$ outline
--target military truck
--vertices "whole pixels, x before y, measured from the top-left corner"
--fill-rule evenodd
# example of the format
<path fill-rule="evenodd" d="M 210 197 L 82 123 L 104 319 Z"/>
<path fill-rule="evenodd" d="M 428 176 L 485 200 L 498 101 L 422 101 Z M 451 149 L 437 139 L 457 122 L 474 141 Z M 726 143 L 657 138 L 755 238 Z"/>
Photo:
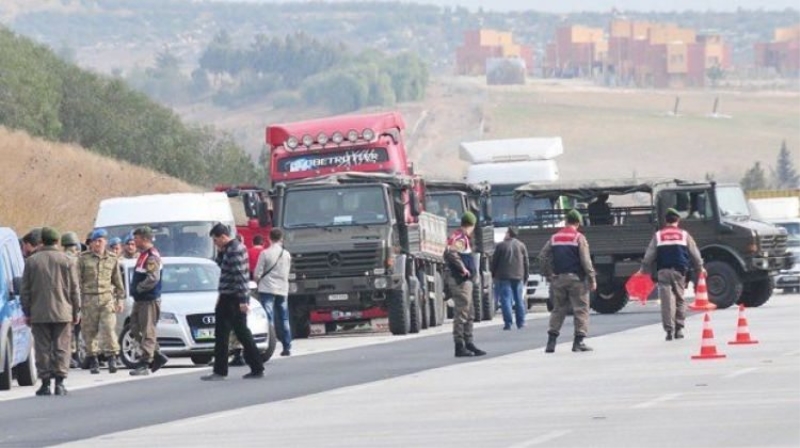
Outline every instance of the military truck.
<path fill-rule="evenodd" d="M 474 279 L 473 297 L 475 321 L 491 320 L 495 312 L 493 283 L 490 268 L 491 255 L 494 251 L 495 238 L 491 215 L 491 185 L 487 183 L 472 184 L 466 182 L 439 180 L 426 180 L 426 210 L 445 218 L 447 222 L 448 234 L 460 227 L 460 218 L 467 211 L 473 212 L 478 219 L 472 239 L 475 259 L 480 275 Z"/>
<path fill-rule="evenodd" d="M 290 278 L 289 306 L 293 333 L 300 337 L 356 328 L 367 323 L 374 329 L 386 326 L 395 335 L 418 332 L 432 324 L 441 325 L 444 319 L 445 307 L 443 291 L 443 254 L 446 242 L 446 220 L 423 210 L 417 191 L 424 190 L 424 182 L 420 177 L 374 173 L 345 172 L 276 186 L 276 225 L 285 231 L 285 246 L 293 257 Z M 422 291 L 433 291 L 430 297 Z"/>
<path fill-rule="evenodd" d="M 655 231 L 664 224 L 663 217 L 667 208 L 674 208 L 682 214 L 681 227 L 690 232 L 696 241 L 704 259 L 710 300 L 720 308 L 727 308 L 739 302 L 751 308 L 765 304 L 773 293 L 773 278 L 780 270 L 790 268 L 794 262 L 787 249 L 787 234 L 785 230 L 751 219 L 746 199 L 740 186 L 664 179 L 645 181 L 597 181 L 548 185 L 530 184 L 516 189 L 515 196 L 517 202 L 524 198 L 553 198 L 564 196 L 571 198 L 586 220 L 582 230 L 588 239 L 597 275 L 598 289 L 591 297 L 591 308 L 600 313 L 615 313 L 623 308 L 628 300 L 624 285 L 630 275 L 638 270 L 645 251 Z M 534 266 L 536 257 L 554 229 L 541 225 L 520 229 L 519 239 L 527 245 Z M 610 209 L 610 217 L 604 225 L 592 225 L 592 216 L 584 205 L 602 194 L 610 195 L 614 204 Z M 539 222 L 550 222 L 554 219 L 563 219 L 565 210 L 538 211 Z"/>

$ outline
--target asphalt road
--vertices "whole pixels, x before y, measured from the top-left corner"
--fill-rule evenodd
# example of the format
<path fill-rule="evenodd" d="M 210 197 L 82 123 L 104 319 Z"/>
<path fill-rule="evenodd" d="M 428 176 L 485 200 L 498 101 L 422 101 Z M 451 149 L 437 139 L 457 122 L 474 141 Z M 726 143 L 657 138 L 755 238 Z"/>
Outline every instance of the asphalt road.
<path fill-rule="evenodd" d="M 475 340 L 490 355 L 475 359 L 454 359 L 451 335 L 444 334 L 408 339 L 398 337 L 396 342 L 367 346 L 287 359 L 267 364 L 267 377 L 262 380 L 243 380 L 239 376 L 247 372 L 247 368 L 232 368 L 227 382 L 203 383 L 198 378 L 208 371 L 171 376 L 154 375 L 146 380 L 120 383 L 80 390 L 65 397 L 36 397 L 0 402 L 0 446 L 17 446 L 38 447 L 80 440 L 203 415 L 300 397 L 407 375 L 456 364 L 480 363 L 501 356 L 542 347 L 546 339 L 546 319 L 535 319 L 524 330 L 505 332 L 494 326 L 476 329 Z M 659 322 L 660 318 L 656 307 L 631 304 L 621 313 L 609 316 L 593 314 L 590 331 L 592 336 L 609 334 Z M 561 335 L 571 335 L 573 329 L 569 316 Z M 568 342 L 572 336 L 564 336 L 558 342 Z"/>

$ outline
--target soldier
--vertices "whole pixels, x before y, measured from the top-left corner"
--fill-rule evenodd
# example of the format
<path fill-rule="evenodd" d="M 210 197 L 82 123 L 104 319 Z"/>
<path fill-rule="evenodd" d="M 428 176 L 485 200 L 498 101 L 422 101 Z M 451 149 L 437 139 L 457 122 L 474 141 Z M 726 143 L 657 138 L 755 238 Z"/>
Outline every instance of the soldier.
<path fill-rule="evenodd" d="M 447 278 L 448 288 L 455 303 L 453 326 L 453 334 L 455 345 L 455 357 L 481 356 L 487 354 L 475 346 L 473 342 L 473 303 L 472 296 L 473 284 L 472 280 L 476 274 L 476 267 L 471 249 L 470 238 L 477 220 L 474 214 L 466 211 L 461 218 L 461 226 L 450 235 L 444 255 L 449 274 Z"/>
<path fill-rule="evenodd" d="M 107 241 L 107 232 L 103 229 L 96 229 L 91 235 L 90 249 L 80 255 L 79 260 L 80 283 L 83 302 L 83 311 L 82 328 L 91 374 L 99 374 L 98 352 L 104 352 L 108 365 L 109 373 L 116 373 L 116 355 L 120 349 L 115 335 L 116 321 L 116 313 L 122 312 L 125 296 L 124 287 L 117 257 L 106 249 Z"/>
<path fill-rule="evenodd" d="M 51 380 L 55 378 L 55 395 L 66 395 L 67 391 L 63 383 L 69 372 L 70 346 L 72 334 L 72 324 L 79 323 L 81 304 L 77 266 L 76 260 L 58 250 L 59 234 L 54 228 L 44 227 L 40 233 L 44 246 L 26 260 L 21 289 L 21 305 L 27 324 L 31 326 L 35 344 L 35 358 L 36 366 L 42 385 L 36 392 L 37 397 L 51 395 Z"/>
<path fill-rule="evenodd" d="M 108 246 L 109 250 L 115 257 L 120 258 L 122 254 L 122 243 L 120 238 L 116 237 L 113 237 L 108 240 Z"/>
<path fill-rule="evenodd" d="M 161 277 L 161 259 L 159 253 L 153 244 L 153 233 L 151 227 L 143 226 L 133 232 L 136 248 L 141 252 L 136 262 L 133 276 L 130 287 L 134 302 L 130 317 L 131 333 L 138 343 L 140 350 L 140 357 L 134 370 L 130 371 L 130 375 L 135 376 L 148 375 L 148 366 L 153 373 L 168 363 L 168 358 L 159 351 L 156 336 L 156 326 L 160 315 L 161 291 L 162 282 Z"/>
<path fill-rule="evenodd" d="M 566 216 L 567 226 L 555 233 L 545 245 L 539 255 L 539 262 L 544 275 L 551 281 L 554 307 L 550 317 L 547 343 L 545 352 L 554 353 L 558 336 L 570 304 L 572 305 L 575 336 L 572 349 L 573 352 L 583 352 L 593 350 L 585 344 L 584 340 L 588 332 L 589 308 L 589 290 L 596 291 L 595 272 L 591 261 L 588 241 L 578 230 L 583 218 L 577 210 L 570 210 Z"/>
<path fill-rule="evenodd" d="M 679 212 L 672 208 L 666 210 L 665 218 L 666 226 L 655 234 L 646 251 L 639 273 L 652 272 L 651 267 L 654 262 L 656 266 L 659 298 L 661 303 L 662 325 L 666 333 L 666 340 L 680 339 L 684 337 L 683 331 L 685 318 L 685 307 L 684 292 L 686 284 L 686 279 L 690 266 L 694 267 L 695 271 L 705 275 L 702 257 L 692 236 L 686 231 L 678 227 L 680 220 Z"/>
<path fill-rule="evenodd" d="M 77 261 L 81 251 L 81 245 L 77 233 L 69 231 L 61 235 L 61 243 L 64 253 L 72 257 Z M 73 325 L 72 352 L 70 364 L 70 368 L 76 368 L 80 367 L 79 343 L 80 343 L 80 324 Z"/>
<path fill-rule="evenodd" d="M 123 241 L 122 254 L 122 259 L 138 259 L 139 253 L 135 243 L 133 234 L 131 233 L 124 237 Z"/>

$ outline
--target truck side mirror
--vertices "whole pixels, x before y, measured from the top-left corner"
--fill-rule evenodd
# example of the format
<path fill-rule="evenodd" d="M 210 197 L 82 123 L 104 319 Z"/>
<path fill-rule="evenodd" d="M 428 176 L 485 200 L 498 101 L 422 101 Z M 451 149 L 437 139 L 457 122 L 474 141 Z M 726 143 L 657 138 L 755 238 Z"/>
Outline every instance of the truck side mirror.
<path fill-rule="evenodd" d="M 419 199 L 416 193 L 413 189 L 409 189 L 409 193 L 410 211 L 412 216 L 418 217 L 421 213 L 421 208 Z"/>
<path fill-rule="evenodd" d="M 248 193 L 244 193 L 242 197 L 246 216 L 249 218 L 259 218 L 259 213 L 258 206 L 260 201 L 258 199 L 255 193 L 251 192 L 246 192 Z"/>
<path fill-rule="evenodd" d="M 492 222 L 492 207 L 491 198 L 487 198 L 481 203 L 482 209 L 481 213 L 485 222 Z"/>
<path fill-rule="evenodd" d="M 266 227 L 272 225 L 272 214 L 268 207 L 266 202 L 261 201 L 257 205 L 257 212 L 259 225 L 262 227 Z"/>

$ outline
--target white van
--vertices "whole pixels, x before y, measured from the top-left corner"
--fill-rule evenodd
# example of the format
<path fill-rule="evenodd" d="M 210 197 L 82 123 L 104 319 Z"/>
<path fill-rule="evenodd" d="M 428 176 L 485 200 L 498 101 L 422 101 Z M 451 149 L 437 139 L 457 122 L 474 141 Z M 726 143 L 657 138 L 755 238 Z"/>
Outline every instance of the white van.
<path fill-rule="evenodd" d="M 118 237 L 123 238 L 139 226 L 148 225 L 153 229 L 155 237 L 155 245 L 163 257 L 176 256 L 208 258 L 214 259 L 215 251 L 209 232 L 214 224 L 220 222 L 229 226 L 233 233 L 236 229 L 232 210 L 227 195 L 218 191 L 205 193 L 182 193 L 113 198 L 101 201 L 94 227 L 107 229 L 110 237 Z"/>

